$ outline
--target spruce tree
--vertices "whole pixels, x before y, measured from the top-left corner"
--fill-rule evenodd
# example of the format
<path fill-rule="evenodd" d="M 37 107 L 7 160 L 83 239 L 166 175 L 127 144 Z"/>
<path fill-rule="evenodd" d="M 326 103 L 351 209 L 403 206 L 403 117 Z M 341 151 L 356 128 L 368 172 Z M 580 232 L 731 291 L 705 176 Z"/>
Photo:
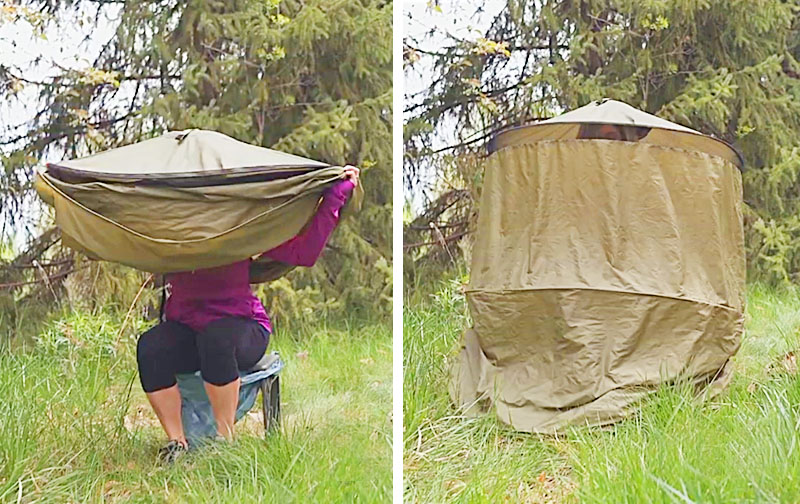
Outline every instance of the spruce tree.
<path fill-rule="evenodd" d="M 0 145 L 4 170 L 0 175 L 0 203 L 6 208 L 5 221 L 18 220 L 26 198 L 31 198 L 31 175 L 36 165 L 49 156 L 78 157 L 155 136 L 169 130 L 196 128 L 216 130 L 242 141 L 336 164 L 352 164 L 361 167 L 365 196 L 363 208 L 355 218 L 344 220 L 316 268 L 290 273 L 289 280 L 261 290 L 268 303 L 278 305 L 278 314 L 320 313 L 325 309 L 358 309 L 386 315 L 391 310 L 391 234 L 392 2 L 369 0 L 346 2 L 335 0 L 197 0 L 186 2 L 31 0 L 24 7 L 44 17 L 46 25 L 61 28 L 65 14 L 87 3 L 118 11 L 116 31 L 90 67 L 78 69 L 61 68 L 55 76 L 39 83 L 25 77 L 23 70 L 0 63 L 0 99 L 8 99 L 23 86 L 37 87 L 36 118 L 18 128 L 0 124 Z"/>
<path fill-rule="evenodd" d="M 750 278 L 788 284 L 800 273 L 800 189 L 800 64 L 800 1 L 688 0 L 555 0 L 531 1 L 509 0 L 482 35 L 467 40 L 439 34 L 434 48 L 429 37 L 404 39 L 404 62 L 409 72 L 421 64 L 434 68 L 431 83 L 422 96 L 410 97 L 406 108 L 404 176 L 407 187 L 419 193 L 431 177 L 421 175 L 427 169 L 464 183 L 462 189 L 479 190 L 479 171 L 475 170 L 473 159 L 485 156 L 486 141 L 500 128 L 553 116 L 600 98 L 618 99 L 643 110 L 725 140 L 740 150 L 745 159 L 746 243 Z M 422 242 L 417 231 L 407 226 L 405 238 Z M 471 209 L 460 209 L 454 219 L 459 221 Z M 443 144 L 443 130 L 455 139 Z"/>

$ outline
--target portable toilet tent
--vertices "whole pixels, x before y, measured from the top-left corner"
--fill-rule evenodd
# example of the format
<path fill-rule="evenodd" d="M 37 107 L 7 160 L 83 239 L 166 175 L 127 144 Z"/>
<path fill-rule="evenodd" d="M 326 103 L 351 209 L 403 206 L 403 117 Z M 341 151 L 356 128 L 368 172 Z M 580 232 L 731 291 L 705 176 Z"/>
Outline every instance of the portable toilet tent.
<path fill-rule="evenodd" d="M 741 159 L 728 144 L 612 100 L 593 103 L 550 120 L 501 132 L 493 141 L 486 166 L 467 295 L 473 326 L 463 335 L 462 348 L 453 368 L 451 395 L 456 403 L 472 412 L 492 405 L 500 420 L 522 431 L 553 433 L 570 424 L 599 425 L 617 421 L 633 411 L 637 403 L 662 384 L 685 378 L 699 386 L 724 386 L 729 378 L 729 360 L 739 347 L 743 326 L 745 275 L 742 216 Z"/>
<path fill-rule="evenodd" d="M 295 236 L 314 214 L 325 189 L 345 177 L 344 168 L 241 142 L 218 132 L 203 130 L 171 131 L 163 135 L 75 160 L 49 164 L 36 175 L 36 188 L 43 200 L 55 208 L 55 218 L 65 244 L 92 257 L 123 264 L 150 272 L 165 273 L 220 266 L 256 256 Z M 261 256 L 251 263 L 251 282 L 274 280 L 290 269 L 289 265 Z M 359 185 L 348 203 L 348 210 L 359 208 L 363 192 Z"/>

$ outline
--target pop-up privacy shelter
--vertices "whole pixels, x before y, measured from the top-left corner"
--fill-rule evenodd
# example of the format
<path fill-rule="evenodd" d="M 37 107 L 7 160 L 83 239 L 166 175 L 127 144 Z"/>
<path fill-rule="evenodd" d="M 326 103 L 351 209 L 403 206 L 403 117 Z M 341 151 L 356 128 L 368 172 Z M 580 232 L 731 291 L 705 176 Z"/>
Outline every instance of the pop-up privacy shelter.
<path fill-rule="evenodd" d="M 145 271 L 164 273 L 220 266 L 256 256 L 295 236 L 314 214 L 323 191 L 344 176 L 344 168 L 244 143 L 213 131 L 187 130 L 167 133 L 161 136 L 80 159 L 51 164 L 37 173 L 36 186 L 41 197 L 55 208 L 56 221 L 65 244 L 96 258 L 125 264 Z M 251 278 L 254 282 L 272 280 L 289 270 L 289 266 L 262 257 L 252 263 Z M 360 206 L 361 191 L 358 187 L 347 206 Z"/>
<path fill-rule="evenodd" d="M 456 403 L 472 413 L 492 406 L 500 420 L 522 431 L 554 433 L 571 424 L 601 425 L 617 421 L 635 409 L 635 404 L 662 384 L 685 378 L 699 386 L 723 386 L 729 378 L 729 359 L 739 347 L 743 326 L 745 268 L 742 219 L 741 160 L 735 151 L 723 142 L 611 100 L 593 103 L 548 121 L 501 132 L 493 141 L 486 166 L 467 295 L 473 326 L 465 332 L 452 374 L 451 395 Z M 613 140 L 603 125 L 612 125 Z"/>

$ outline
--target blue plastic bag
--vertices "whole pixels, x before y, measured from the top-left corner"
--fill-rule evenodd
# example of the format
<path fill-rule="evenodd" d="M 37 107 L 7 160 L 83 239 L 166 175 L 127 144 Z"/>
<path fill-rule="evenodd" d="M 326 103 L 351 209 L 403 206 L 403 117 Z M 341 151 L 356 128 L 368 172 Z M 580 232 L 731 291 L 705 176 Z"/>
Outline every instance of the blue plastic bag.
<path fill-rule="evenodd" d="M 204 386 L 200 371 L 189 374 L 180 374 L 176 376 L 182 400 L 182 421 L 185 435 L 191 446 L 209 438 L 214 438 L 217 434 L 216 422 Z M 254 405 L 262 381 L 280 372 L 285 365 L 276 352 L 272 352 L 273 360 L 266 368 L 240 372 L 241 384 L 239 394 L 239 401 L 235 416 L 236 421 L 240 420 Z"/>

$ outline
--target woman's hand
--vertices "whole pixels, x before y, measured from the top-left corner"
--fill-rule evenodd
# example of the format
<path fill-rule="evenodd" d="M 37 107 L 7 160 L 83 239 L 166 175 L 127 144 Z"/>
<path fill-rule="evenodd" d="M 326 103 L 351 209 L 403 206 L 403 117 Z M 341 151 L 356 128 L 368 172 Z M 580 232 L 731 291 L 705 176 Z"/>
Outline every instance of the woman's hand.
<path fill-rule="evenodd" d="M 358 187 L 359 182 L 360 169 L 356 167 L 351 165 L 346 165 L 344 168 L 345 179 L 349 180 L 353 183 L 354 187 Z"/>

